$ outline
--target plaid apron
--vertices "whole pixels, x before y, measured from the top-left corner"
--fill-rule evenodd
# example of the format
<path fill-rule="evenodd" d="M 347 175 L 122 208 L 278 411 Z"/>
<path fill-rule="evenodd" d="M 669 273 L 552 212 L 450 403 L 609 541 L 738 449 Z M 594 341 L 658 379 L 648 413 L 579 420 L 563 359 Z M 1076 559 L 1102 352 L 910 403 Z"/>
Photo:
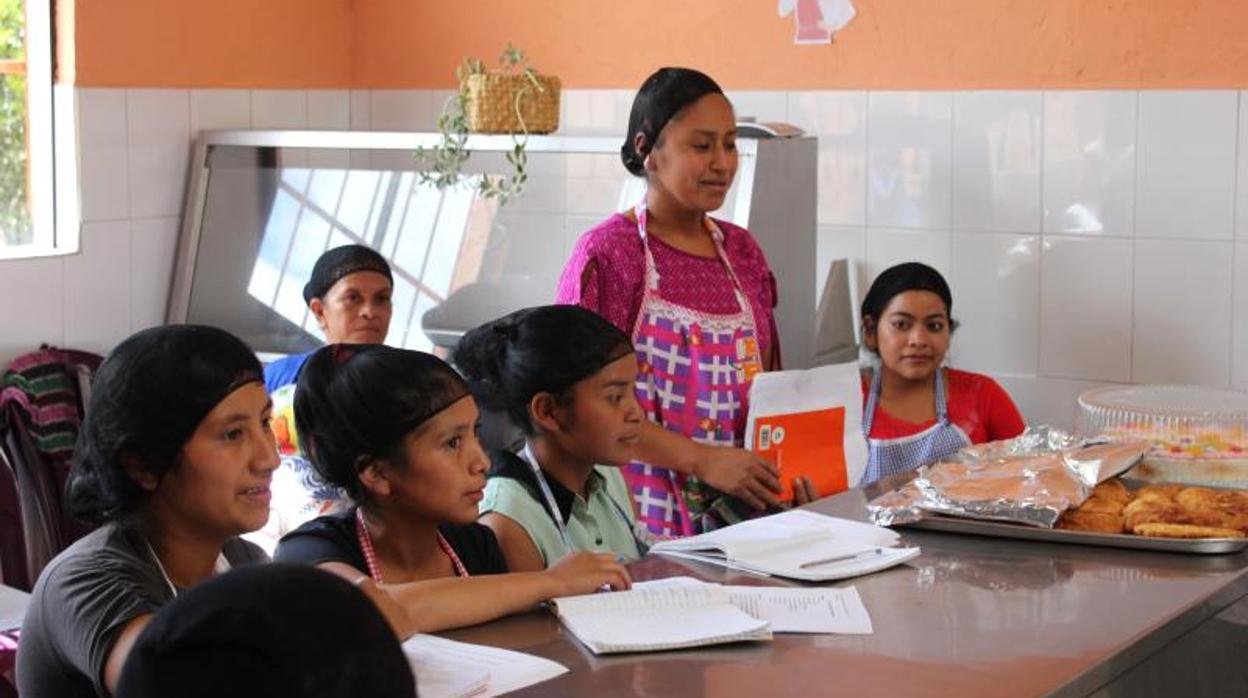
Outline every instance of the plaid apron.
<path fill-rule="evenodd" d="M 739 447 L 743 440 L 750 380 L 762 367 L 757 332 L 752 310 L 724 250 L 722 232 L 709 217 L 704 219 L 719 257 L 735 289 L 739 310 L 729 314 L 704 313 L 659 297 L 659 276 L 647 240 L 645 202 L 634 209 L 645 256 L 645 286 L 633 333 L 639 366 L 636 392 L 640 404 L 649 419 L 701 443 Z M 638 519 L 649 531 L 661 537 L 687 536 L 742 519 L 749 508 L 699 482 L 695 477 L 634 460 L 622 472 L 638 508 Z"/>
<path fill-rule="evenodd" d="M 872 439 L 870 436 L 881 388 L 881 371 L 874 372 L 863 421 L 863 432 L 869 444 L 869 456 L 865 474 L 858 486 L 864 486 L 888 476 L 913 470 L 941 459 L 972 443 L 964 431 L 948 419 L 943 369 L 938 369 L 935 382 L 936 423 L 924 431 L 909 436 L 889 439 Z"/>

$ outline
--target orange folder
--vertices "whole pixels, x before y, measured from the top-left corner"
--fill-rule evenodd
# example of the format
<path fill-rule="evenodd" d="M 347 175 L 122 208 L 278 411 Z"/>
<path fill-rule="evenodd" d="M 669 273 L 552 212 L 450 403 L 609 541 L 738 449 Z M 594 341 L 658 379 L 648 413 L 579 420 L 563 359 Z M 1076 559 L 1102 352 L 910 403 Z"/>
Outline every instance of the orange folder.
<path fill-rule="evenodd" d="M 753 452 L 778 467 L 783 488 L 780 498 L 785 501 L 793 500 L 792 479 L 803 475 L 812 481 L 821 497 L 848 489 L 846 461 L 844 450 L 845 406 L 821 410 L 756 417 L 753 438 Z"/>

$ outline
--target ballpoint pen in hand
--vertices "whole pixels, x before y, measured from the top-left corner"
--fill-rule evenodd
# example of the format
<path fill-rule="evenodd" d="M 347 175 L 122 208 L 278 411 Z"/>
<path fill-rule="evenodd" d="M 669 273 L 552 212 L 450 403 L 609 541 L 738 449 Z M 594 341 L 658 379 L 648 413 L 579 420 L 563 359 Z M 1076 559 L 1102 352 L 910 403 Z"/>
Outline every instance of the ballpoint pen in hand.
<path fill-rule="evenodd" d="M 865 550 L 850 554 L 815 560 L 799 564 L 799 569 L 805 569 L 813 567 L 845 561 L 860 557 L 865 555 L 882 554 L 885 549 L 881 547 L 874 548 Z"/>

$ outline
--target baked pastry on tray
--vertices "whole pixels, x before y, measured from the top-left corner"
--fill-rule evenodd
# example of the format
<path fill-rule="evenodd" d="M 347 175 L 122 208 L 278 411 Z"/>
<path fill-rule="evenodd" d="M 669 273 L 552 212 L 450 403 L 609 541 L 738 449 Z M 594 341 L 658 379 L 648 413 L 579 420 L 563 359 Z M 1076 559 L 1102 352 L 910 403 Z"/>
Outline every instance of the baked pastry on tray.
<path fill-rule="evenodd" d="M 1248 490 L 1221 490 L 1177 484 L 1158 484 L 1145 486 L 1133 493 L 1120 480 L 1114 479 L 1098 485 L 1083 504 L 1064 513 L 1057 524 L 1058 529 L 1103 533 L 1131 533 L 1142 536 L 1192 539 L 1205 538 L 1242 538 L 1248 536 Z"/>

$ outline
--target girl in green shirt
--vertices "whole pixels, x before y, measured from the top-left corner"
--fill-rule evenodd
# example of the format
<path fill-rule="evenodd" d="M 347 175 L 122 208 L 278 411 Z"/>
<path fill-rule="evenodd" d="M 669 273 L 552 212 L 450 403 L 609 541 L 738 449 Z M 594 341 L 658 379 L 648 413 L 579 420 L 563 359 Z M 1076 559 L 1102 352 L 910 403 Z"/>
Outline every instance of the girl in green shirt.
<path fill-rule="evenodd" d="M 479 521 L 494 531 L 511 571 L 541 570 L 575 551 L 610 552 L 629 562 L 644 554 L 628 489 L 618 469 L 633 459 L 644 417 L 633 390 L 638 368 L 632 343 L 626 335 L 599 315 L 576 306 L 560 305 L 523 309 L 473 330 L 460 341 L 452 360 L 467 378 L 475 396 L 485 404 L 505 412 L 526 437 L 520 453 L 493 451 L 489 475 Z"/>

